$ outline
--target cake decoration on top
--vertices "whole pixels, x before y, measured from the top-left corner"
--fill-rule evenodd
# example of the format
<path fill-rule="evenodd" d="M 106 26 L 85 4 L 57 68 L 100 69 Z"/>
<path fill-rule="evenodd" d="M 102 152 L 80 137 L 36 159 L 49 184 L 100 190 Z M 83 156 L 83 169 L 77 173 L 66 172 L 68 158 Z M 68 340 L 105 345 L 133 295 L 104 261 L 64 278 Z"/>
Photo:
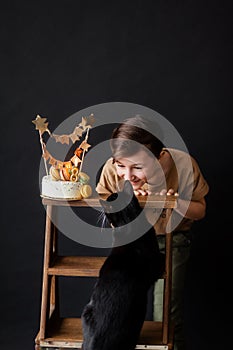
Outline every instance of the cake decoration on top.
<path fill-rule="evenodd" d="M 56 135 L 49 130 L 48 125 L 47 118 L 43 118 L 37 115 L 35 120 L 32 121 L 35 125 L 39 133 L 40 141 L 42 152 L 42 156 L 44 159 L 46 174 L 42 180 L 42 196 L 60 199 L 80 199 L 89 197 L 92 193 L 91 186 L 88 184 L 90 177 L 82 171 L 85 154 L 91 146 L 88 141 L 89 132 L 94 122 L 94 115 L 92 114 L 86 117 L 82 117 L 82 121 L 76 126 L 71 134 Z M 70 141 L 74 144 L 81 139 L 81 138 L 85 132 L 86 134 L 84 139 L 75 150 L 73 155 L 70 160 L 64 162 L 53 157 L 47 149 L 43 139 L 43 135 L 46 131 L 50 137 L 54 138 L 56 142 L 69 145 Z M 47 161 L 51 166 L 48 172 Z"/>

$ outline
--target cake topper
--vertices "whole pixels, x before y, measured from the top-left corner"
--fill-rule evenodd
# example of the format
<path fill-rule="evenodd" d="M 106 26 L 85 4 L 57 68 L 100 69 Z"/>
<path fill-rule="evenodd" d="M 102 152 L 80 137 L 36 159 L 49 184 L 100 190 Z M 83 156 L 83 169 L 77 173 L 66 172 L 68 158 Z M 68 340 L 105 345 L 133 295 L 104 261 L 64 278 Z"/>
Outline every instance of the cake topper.
<path fill-rule="evenodd" d="M 39 115 L 37 115 L 35 120 L 32 121 L 39 133 L 41 147 L 42 149 L 42 157 L 44 158 L 45 168 L 48 176 L 47 161 L 53 168 L 61 170 L 61 169 L 66 168 L 71 172 L 74 167 L 78 169 L 78 173 L 80 173 L 82 169 L 85 154 L 91 146 L 88 142 L 89 131 L 92 126 L 94 122 L 94 116 L 95 115 L 91 114 L 86 117 L 82 117 L 82 121 L 76 126 L 71 134 L 56 135 L 50 132 L 48 125 L 47 118 L 43 118 Z M 68 161 L 61 161 L 55 158 L 50 154 L 42 137 L 46 131 L 50 137 L 54 138 L 56 142 L 69 145 L 70 139 L 73 144 L 78 141 L 79 141 L 82 136 L 85 131 L 86 133 L 85 138 L 77 148 L 75 149 L 73 157 Z"/>

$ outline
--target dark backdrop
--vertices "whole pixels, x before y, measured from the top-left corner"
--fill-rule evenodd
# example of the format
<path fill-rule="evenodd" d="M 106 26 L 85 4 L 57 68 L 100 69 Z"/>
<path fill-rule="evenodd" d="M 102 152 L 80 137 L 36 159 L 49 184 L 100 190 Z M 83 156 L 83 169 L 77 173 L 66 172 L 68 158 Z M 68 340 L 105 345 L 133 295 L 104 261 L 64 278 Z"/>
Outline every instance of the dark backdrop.
<path fill-rule="evenodd" d="M 0 6 L 1 48 L 1 164 L 2 178 L 1 272 L 0 300 L 1 304 L 0 348 L 6 350 L 33 349 L 35 336 L 39 326 L 43 249 L 43 238 L 45 213 L 40 201 L 38 183 L 38 168 L 41 155 L 37 135 L 31 122 L 37 114 L 48 117 L 52 131 L 66 118 L 77 111 L 92 105 L 114 101 L 131 102 L 149 107 L 160 113 L 172 123 L 182 136 L 190 152 L 197 160 L 210 186 L 210 192 L 207 198 L 208 207 L 206 217 L 195 226 L 195 236 L 186 284 L 185 302 L 186 326 L 189 348 L 194 350 L 223 348 L 230 343 L 231 325 L 230 313 L 232 289 L 229 284 L 231 276 L 232 226 L 230 207 L 232 195 L 231 171 L 232 165 L 232 26 L 232 1 L 226 1 L 73 1 L 21 1 L 3 1 Z M 83 306 L 88 299 L 92 284 L 90 280 L 75 281 L 67 279 L 63 290 L 66 300 L 76 298 L 72 306 L 67 302 L 62 303 L 65 314 L 80 314 Z M 67 238 L 61 236 L 61 246 L 66 251 L 76 249 L 80 254 L 98 253 L 93 249 L 75 244 L 75 248 Z"/>

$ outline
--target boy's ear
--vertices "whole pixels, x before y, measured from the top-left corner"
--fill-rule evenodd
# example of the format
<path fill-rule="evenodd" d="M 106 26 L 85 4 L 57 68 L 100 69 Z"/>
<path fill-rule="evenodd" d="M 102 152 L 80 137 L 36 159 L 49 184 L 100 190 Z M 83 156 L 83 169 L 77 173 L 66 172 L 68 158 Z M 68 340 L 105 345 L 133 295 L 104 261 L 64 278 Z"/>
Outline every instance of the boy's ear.
<path fill-rule="evenodd" d="M 133 193 L 133 188 L 129 180 L 126 180 L 124 183 L 124 187 L 123 191 L 128 194 L 128 195 L 133 196 L 134 192 Z"/>

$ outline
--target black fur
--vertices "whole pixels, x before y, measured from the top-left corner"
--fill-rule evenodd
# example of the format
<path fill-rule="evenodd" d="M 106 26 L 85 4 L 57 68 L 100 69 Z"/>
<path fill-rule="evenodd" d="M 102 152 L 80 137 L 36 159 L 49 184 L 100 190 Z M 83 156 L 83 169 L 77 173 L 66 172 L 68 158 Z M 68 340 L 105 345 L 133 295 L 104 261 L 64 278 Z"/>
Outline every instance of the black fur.
<path fill-rule="evenodd" d="M 150 227 L 146 233 L 134 241 L 125 245 L 114 247 L 102 267 L 90 301 L 85 307 L 82 314 L 83 335 L 84 339 L 82 350 L 131 350 L 135 349 L 145 317 L 147 302 L 147 296 L 148 290 L 153 283 L 160 277 L 163 270 L 163 260 L 159 250 L 154 228 Z M 101 201 L 106 216 L 110 224 L 116 227 L 114 234 L 116 243 L 119 243 L 124 234 L 130 234 L 131 225 L 130 222 L 136 218 L 142 210 L 134 193 L 130 183 L 126 181 L 122 192 L 110 195 L 107 201 Z M 116 206 L 125 202 L 128 203 L 124 209 L 117 211 Z M 109 212 L 110 208 L 112 211 L 116 208 L 116 212 Z M 141 218 L 148 224 L 144 216 Z"/>

